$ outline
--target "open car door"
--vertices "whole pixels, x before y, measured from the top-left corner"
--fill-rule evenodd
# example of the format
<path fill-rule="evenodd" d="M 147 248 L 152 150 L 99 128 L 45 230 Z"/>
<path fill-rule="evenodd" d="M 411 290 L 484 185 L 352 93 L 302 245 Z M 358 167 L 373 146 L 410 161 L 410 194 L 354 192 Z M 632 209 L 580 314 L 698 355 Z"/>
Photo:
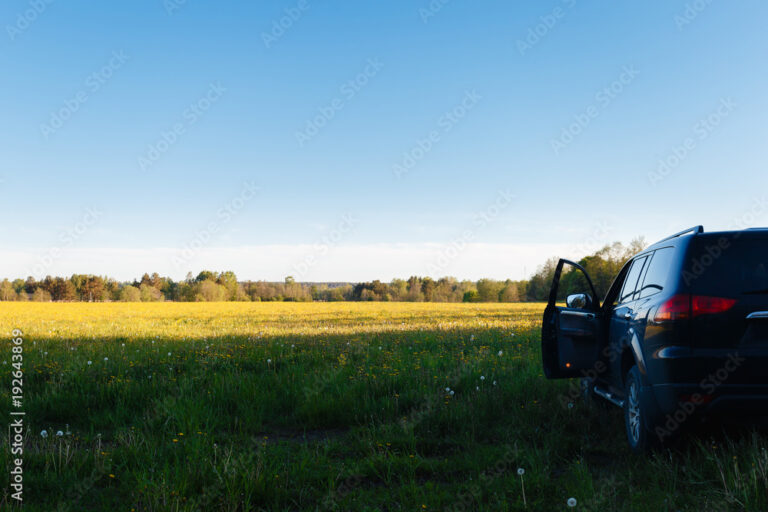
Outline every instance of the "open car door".
<path fill-rule="evenodd" d="M 583 267 L 569 260 L 560 259 L 555 271 L 547 306 L 543 315 L 542 334 L 542 355 L 544 374 L 550 379 L 579 377 L 584 375 L 584 371 L 591 369 L 596 365 L 601 344 L 602 331 L 601 314 L 593 283 Z M 570 291 L 579 290 L 583 293 L 573 293 L 566 298 L 566 306 L 556 306 L 560 293 L 561 277 L 567 286 L 562 286 Z M 564 275 L 563 270 L 564 264 L 574 268 Z"/>

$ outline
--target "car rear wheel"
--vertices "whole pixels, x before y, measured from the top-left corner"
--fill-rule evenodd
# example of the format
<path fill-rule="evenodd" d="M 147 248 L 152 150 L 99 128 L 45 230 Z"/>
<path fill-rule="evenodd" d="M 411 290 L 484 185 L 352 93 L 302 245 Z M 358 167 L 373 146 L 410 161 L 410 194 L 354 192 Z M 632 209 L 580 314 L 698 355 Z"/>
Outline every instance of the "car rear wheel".
<path fill-rule="evenodd" d="M 649 413 L 643 396 L 643 392 L 641 384 L 641 375 L 637 366 L 633 366 L 628 373 L 625 382 L 625 395 L 624 408 L 625 424 L 627 439 L 630 447 L 634 452 L 641 453 L 646 451 L 652 447 L 652 439 L 649 428 Z"/>

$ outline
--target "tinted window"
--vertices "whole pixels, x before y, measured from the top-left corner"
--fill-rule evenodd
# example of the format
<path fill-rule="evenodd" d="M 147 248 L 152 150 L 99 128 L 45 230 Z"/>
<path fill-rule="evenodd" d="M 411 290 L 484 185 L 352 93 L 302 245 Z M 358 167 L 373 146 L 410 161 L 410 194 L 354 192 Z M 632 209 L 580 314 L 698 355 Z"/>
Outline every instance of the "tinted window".
<path fill-rule="evenodd" d="M 768 293 L 768 235 L 755 232 L 745 232 L 734 234 L 694 238 L 682 276 L 685 283 L 690 285 L 693 293 L 725 297 L 746 294 L 762 295 Z"/>
<path fill-rule="evenodd" d="M 632 300 L 635 292 L 638 279 L 642 272 L 647 257 L 643 255 L 643 257 L 636 259 L 633 263 L 623 287 L 618 302 L 623 303 Z"/>
<path fill-rule="evenodd" d="M 662 248 L 654 252 L 644 279 L 643 284 L 639 292 L 639 298 L 647 297 L 662 291 L 666 285 L 674 255 L 674 248 Z"/>

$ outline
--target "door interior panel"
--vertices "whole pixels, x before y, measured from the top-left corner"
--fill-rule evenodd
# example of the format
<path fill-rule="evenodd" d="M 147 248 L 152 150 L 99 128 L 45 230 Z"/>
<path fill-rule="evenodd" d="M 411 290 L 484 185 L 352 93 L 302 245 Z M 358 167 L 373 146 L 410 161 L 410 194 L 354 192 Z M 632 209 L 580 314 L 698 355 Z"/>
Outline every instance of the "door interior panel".
<path fill-rule="evenodd" d="M 559 313 L 559 331 L 557 347 L 559 370 L 566 372 L 572 371 L 579 372 L 591 368 L 595 363 L 597 359 L 598 345 L 597 341 L 598 323 L 596 315 L 592 313 L 587 313 L 579 310 L 561 309 Z"/>

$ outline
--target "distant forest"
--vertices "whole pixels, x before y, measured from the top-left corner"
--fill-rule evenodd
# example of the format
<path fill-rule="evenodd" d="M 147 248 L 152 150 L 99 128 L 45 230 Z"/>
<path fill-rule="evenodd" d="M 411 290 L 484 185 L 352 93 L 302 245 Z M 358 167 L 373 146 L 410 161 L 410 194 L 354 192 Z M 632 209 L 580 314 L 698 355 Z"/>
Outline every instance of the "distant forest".
<path fill-rule="evenodd" d="M 99 302 L 214 301 L 398 301 L 421 302 L 527 302 L 547 300 L 557 258 L 553 258 L 542 264 L 530 279 L 521 281 L 483 279 L 472 281 L 446 277 L 436 279 L 414 276 L 406 280 L 396 279 L 388 283 L 376 281 L 353 284 L 315 283 L 299 283 L 289 276 L 283 282 L 239 281 L 233 271 L 215 272 L 205 270 L 194 276 L 190 273 L 185 280 L 177 282 L 167 277 L 145 273 L 140 280 L 121 282 L 102 276 L 75 274 L 68 278 L 48 276 L 40 282 L 32 278 L 0 281 L 0 301 L 70 302 L 75 301 Z M 643 239 L 636 239 L 627 246 L 617 242 L 581 259 L 579 263 L 586 268 L 594 282 L 599 298 L 603 296 L 626 260 L 645 247 Z M 587 291 L 582 277 L 575 272 L 563 276 L 561 287 L 562 294 Z"/>

